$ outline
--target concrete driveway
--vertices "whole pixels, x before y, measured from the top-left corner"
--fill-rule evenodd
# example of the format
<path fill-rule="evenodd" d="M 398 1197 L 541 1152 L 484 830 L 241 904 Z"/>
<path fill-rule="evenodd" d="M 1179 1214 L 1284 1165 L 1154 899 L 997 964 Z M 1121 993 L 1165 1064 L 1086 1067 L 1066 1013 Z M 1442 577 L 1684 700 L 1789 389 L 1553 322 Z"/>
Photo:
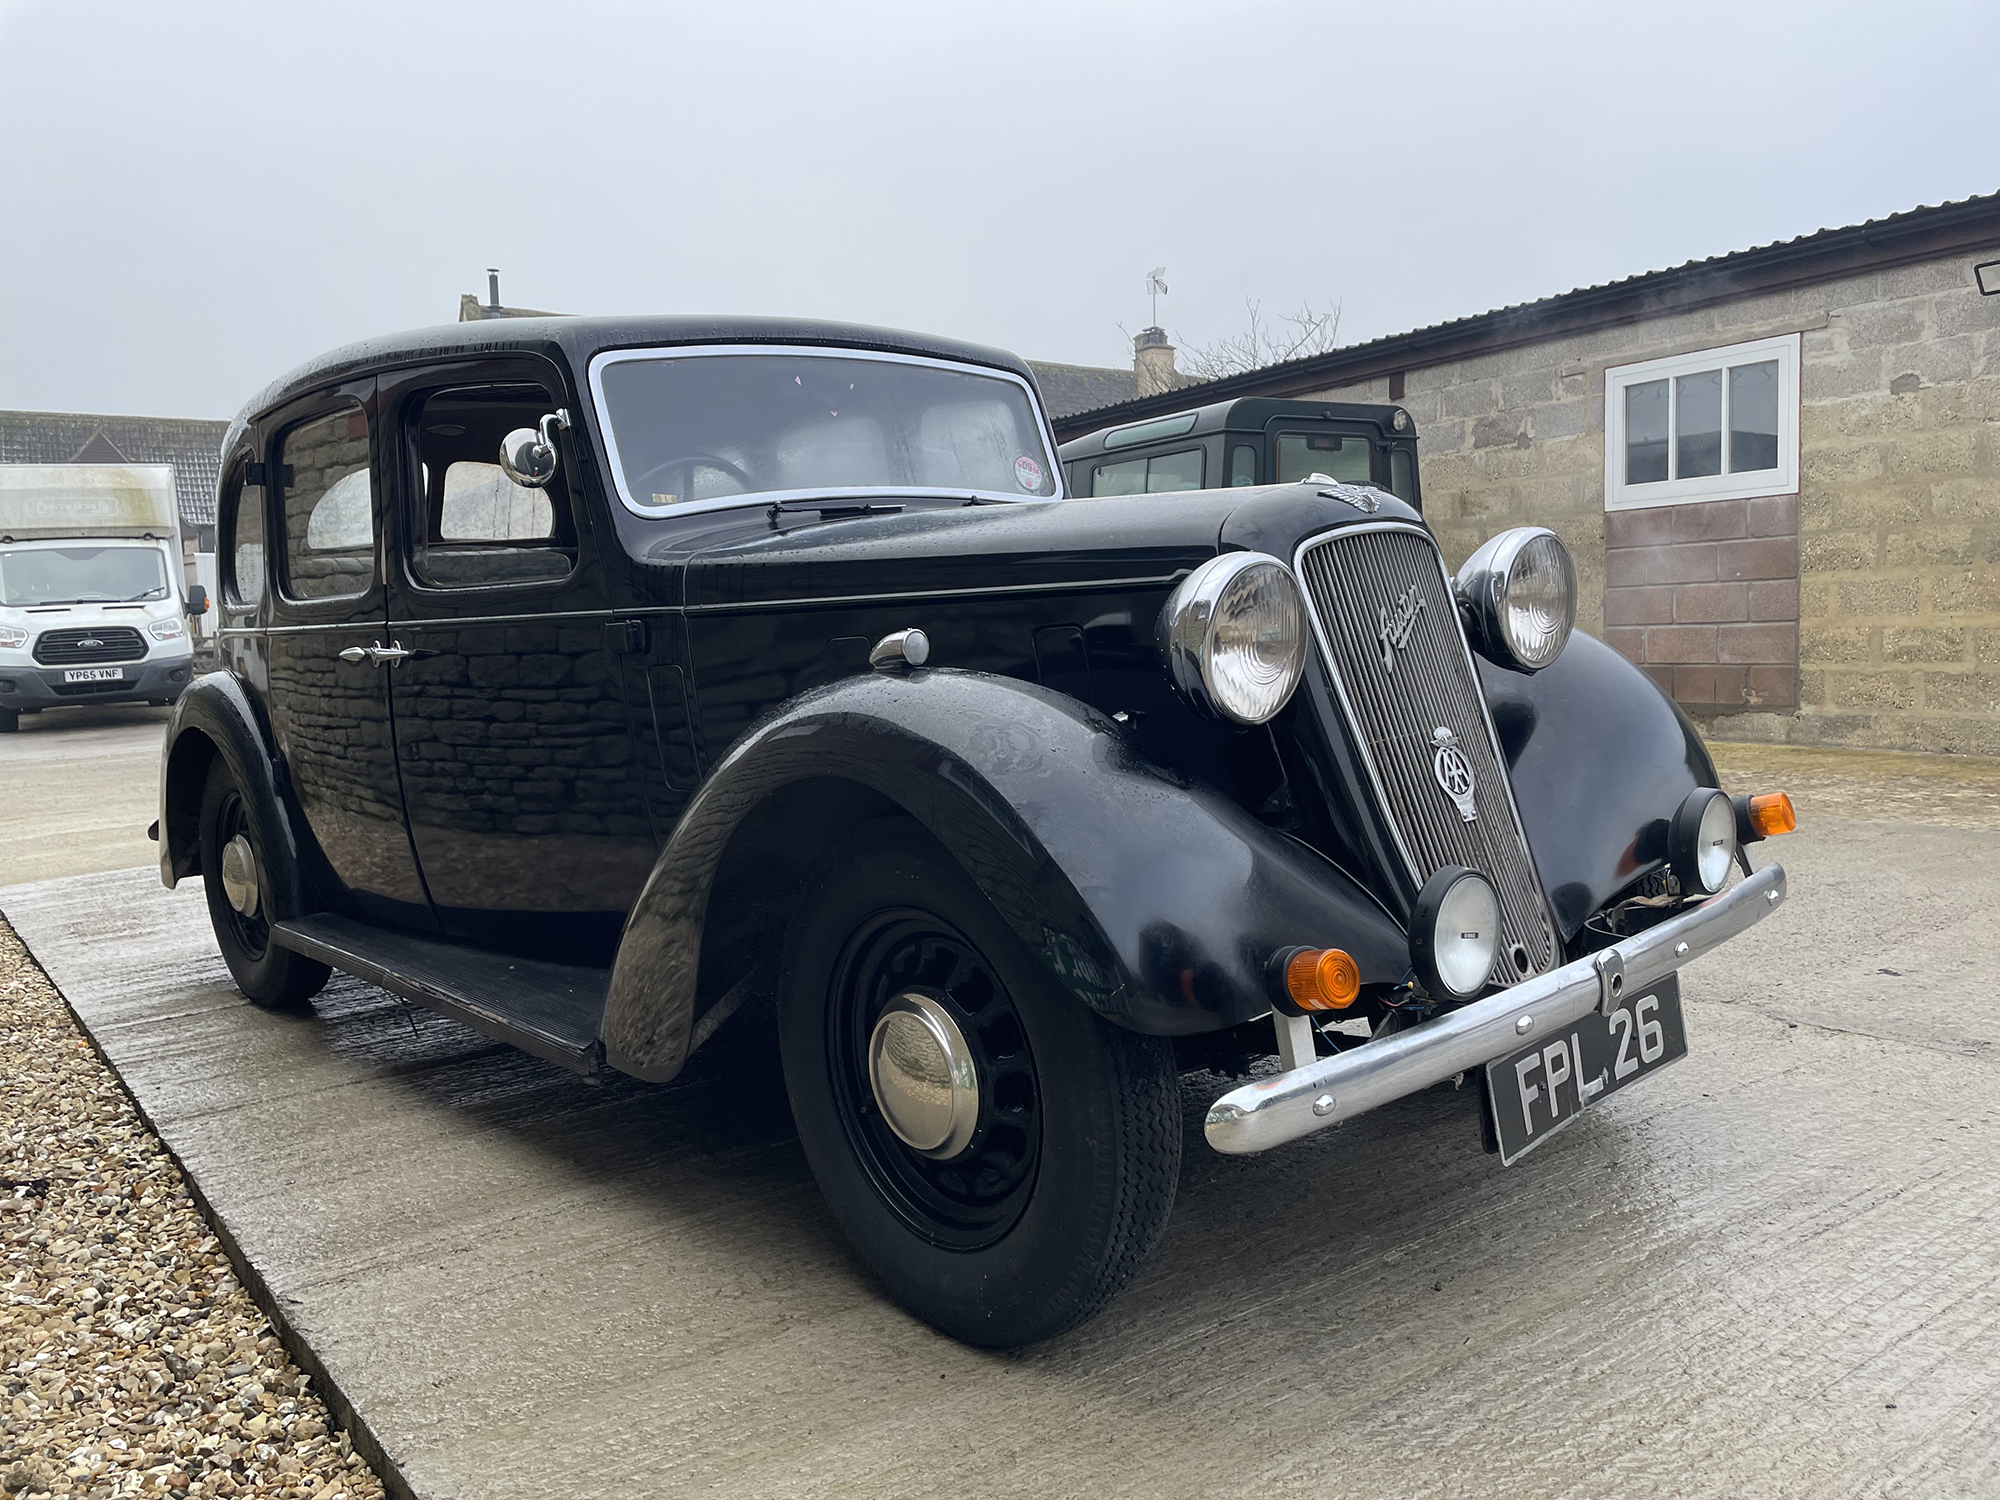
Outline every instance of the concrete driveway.
<path fill-rule="evenodd" d="M 164 728 L 172 710 L 141 705 L 53 710 L 21 718 L 17 732 L 0 736 L 0 885 L 152 863 L 158 856 L 144 830 L 157 815 L 158 762 Z"/>
<path fill-rule="evenodd" d="M 1508 1170 L 1480 1152 L 1473 1094 L 1434 1091 L 1261 1158 L 1221 1159 L 1200 1143 L 1199 1116 L 1219 1080 L 1189 1079 L 1184 1185 L 1160 1252 L 1135 1286 L 1099 1321 L 1050 1345 L 1002 1358 L 951 1345 L 888 1304 L 850 1257 L 818 1199 L 793 1136 L 765 1019 L 733 1021 L 676 1085 L 586 1084 L 351 981 L 337 981 L 307 1018 L 272 1016 L 242 1004 L 212 950 L 198 887 L 166 894 L 148 869 L 0 890 L 0 906 L 63 990 L 262 1278 L 271 1301 L 368 1426 L 402 1484 L 422 1495 L 894 1495 L 1989 1496 L 2000 1486 L 2000 1067 L 2000 837 L 1986 799 L 1923 794 L 1929 763 L 1828 761 L 1756 751 L 1832 788 L 1801 834 L 1771 846 L 1792 872 L 1792 899 L 1775 917 L 1685 978 L 1691 1055 Z M 1920 784 L 1906 801 L 1960 825 L 1866 818 L 1900 779 Z"/>

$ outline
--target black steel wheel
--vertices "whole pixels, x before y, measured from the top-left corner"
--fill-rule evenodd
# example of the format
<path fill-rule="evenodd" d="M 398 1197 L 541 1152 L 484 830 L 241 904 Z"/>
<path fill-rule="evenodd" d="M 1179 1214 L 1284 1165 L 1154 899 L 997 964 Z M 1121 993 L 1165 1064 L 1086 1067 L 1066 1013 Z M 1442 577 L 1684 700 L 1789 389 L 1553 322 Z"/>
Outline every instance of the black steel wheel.
<path fill-rule="evenodd" d="M 299 1009 L 324 986 L 331 972 L 327 966 L 276 945 L 271 939 L 264 857 L 254 819 L 228 766 L 219 758 L 212 764 L 204 790 L 199 822 L 200 857 L 208 908 L 219 949 L 240 990 L 257 1005 L 277 1009 Z"/>
<path fill-rule="evenodd" d="M 1034 1059 L 1012 997 L 988 960 L 968 938 L 930 911 L 890 908 L 863 923 L 851 937 L 832 975 L 826 1010 L 828 1061 L 850 1143 L 882 1194 L 915 1232 L 952 1249 L 975 1249 L 999 1240 L 1014 1226 L 1032 1194 L 1042 1143 L 1040 1099 Z M 950 1019 L 978 1085 L 971 1139 L 949 1154 L 920 1149 L 901 1136 L 878 1101 L 872 1042 L 891 1006 L 912 999 L 931 1001 Z"/>
<path fill-rule="evenodd" d="M 1134 1276 L 1163 1228 L 1177 1178 L 1181 1141 L 1180 1094 L 1170 1044 L 1106 1024 L 1027 950 L 959 866 L 913 822 L 892 818 L 862 825 L 808 879 L 789 931 L 778 1004 L 785 1079 L 804 1147 L 827 1201 L 860 1255 L 898 1300 L 945 1333 L 982 1347 L 1014 1347 L 1053 1336 L 1093 1315 Z"/>

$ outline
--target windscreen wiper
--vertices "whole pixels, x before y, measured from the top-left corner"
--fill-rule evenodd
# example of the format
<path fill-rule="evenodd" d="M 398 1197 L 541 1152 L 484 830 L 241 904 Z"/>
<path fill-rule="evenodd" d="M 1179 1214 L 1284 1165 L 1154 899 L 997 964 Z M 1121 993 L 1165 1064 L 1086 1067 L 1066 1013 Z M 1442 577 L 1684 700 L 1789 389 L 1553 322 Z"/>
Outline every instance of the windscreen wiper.
<path fill-rule="evenodd" d="M 787 499 L 773 502 L 768 511 L 769 518 L 775 522 L 784 514 L 816 513 L 825 518 L 843 518 L 874 514 L 886 514 L 900 512 L 906 508 L 903 503 L 895 502 L 855 500 L 844 498 L 829 498 L 824 500 L 804 499 Z"/>

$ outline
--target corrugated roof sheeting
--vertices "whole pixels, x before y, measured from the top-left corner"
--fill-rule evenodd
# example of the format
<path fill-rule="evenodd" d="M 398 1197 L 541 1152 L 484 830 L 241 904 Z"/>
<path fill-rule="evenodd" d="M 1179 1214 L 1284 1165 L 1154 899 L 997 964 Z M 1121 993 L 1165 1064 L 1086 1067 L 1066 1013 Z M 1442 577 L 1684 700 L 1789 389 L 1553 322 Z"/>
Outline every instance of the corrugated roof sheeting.
<path fill-rule="evenodd" d="M 1422 367 L 1429 351 L 1451 343 L 1454 335 L 1500 330 L 1532 332 L 1543 325 L 1554 331 L 1562 316 L 1602 307 L 1609 318 L 1624 321 L 1674 309 L 1670 306 L 1646 307 L 1650 295 L 1666 298 L 1693 283 L 1725 294 L 1739 276 L 1747 293 L 1771 289 L 1752 278 L 1800 284 L 1853 273 L 1874 261 L 1887 265 L 1910 260 L 1909 244 L 1958 236 L 2000 238 L 2000 192 L 1930 205 L 1854 225 L 1827 229 L 1442 322 L 1175 391 L 1170 405 L 1176 410 L 1234 396 L 1264 394 L 1274 387 L 1303 389 L 1323 371 L 1337 384 L 1353 366 L 1389 360 L 1407 349 L 1413 356 L 1412 367 Z M 1061 415 L 1060 440 L 1114 422 L 1151 415 L 1164 403 L 1156 396 Z"/>
<path fill-rule="evenodd" d="M 0 463 L 54 463 L 87 462 L 168 463 L 174 468 L 178 506 L 184 527 L 214 525 L 220 465 L 220 446 L 228 424 L 224 421 L 31 411 L 0 411 Z"/>

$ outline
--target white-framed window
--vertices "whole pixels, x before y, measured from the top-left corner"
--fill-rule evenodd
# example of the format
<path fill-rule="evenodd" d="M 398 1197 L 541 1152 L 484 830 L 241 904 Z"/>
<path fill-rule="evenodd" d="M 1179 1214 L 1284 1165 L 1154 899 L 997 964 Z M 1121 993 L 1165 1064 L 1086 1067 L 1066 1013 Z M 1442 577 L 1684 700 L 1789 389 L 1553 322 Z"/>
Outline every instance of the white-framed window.
<path fill-rule="evenodd" d="M 1798 430 L 1801 335 L 1794 334 L 1606 369 L 1605 502 L 1609 510 L 1794 493 L 1798 487 Z"/>

